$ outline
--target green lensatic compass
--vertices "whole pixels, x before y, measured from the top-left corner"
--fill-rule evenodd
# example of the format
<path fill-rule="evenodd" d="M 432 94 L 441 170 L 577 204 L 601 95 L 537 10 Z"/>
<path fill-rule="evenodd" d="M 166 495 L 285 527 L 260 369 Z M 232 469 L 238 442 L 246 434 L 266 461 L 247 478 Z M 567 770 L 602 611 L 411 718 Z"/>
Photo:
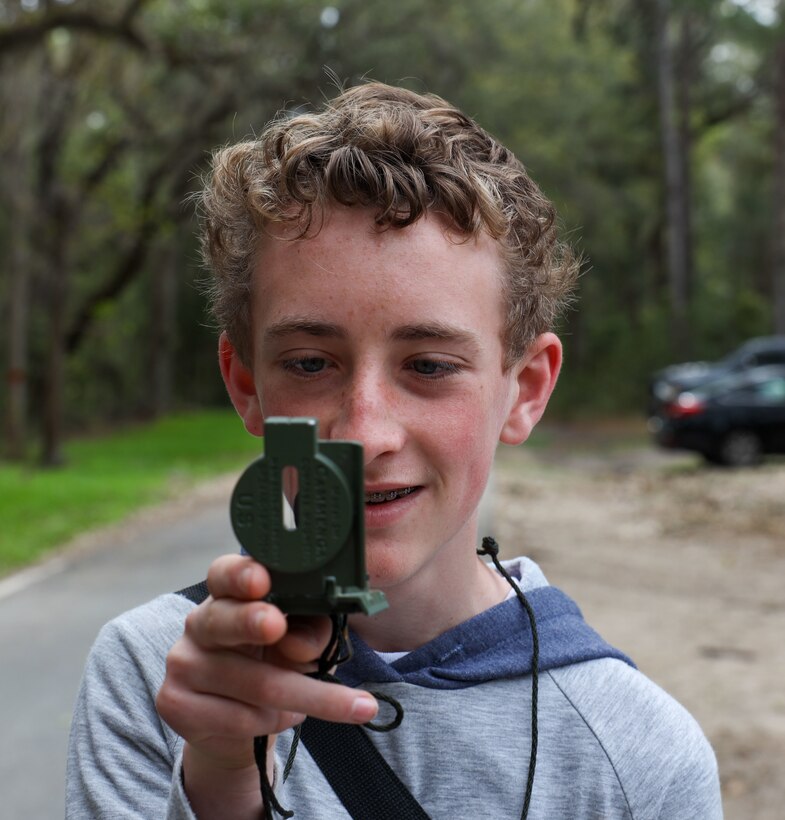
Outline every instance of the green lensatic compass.
<path fill-rule="evenodd" d="M 271 592 L 267 599 L 288 614 L 345 614 L 359 612 L 372 615 L 387 608 L 387 600 L 381 591 L 369 589 L 365 563 L 363 450 L 358 442 L 319 440 L 317 419 L 274 417 L 265 420 L 265 454 L 252 463 L 241 476 L 233 492 L 230 509 L 233 530 L 247 552 L 266 567 L 271 577 Z"/>

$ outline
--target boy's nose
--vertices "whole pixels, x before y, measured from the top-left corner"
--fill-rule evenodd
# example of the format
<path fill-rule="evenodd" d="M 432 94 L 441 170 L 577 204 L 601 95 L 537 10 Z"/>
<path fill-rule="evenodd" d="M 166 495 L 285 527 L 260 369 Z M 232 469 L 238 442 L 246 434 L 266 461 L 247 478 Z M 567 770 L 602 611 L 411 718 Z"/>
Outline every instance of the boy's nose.
<path fill-rule="evenodd" d="M 359 441 L 364 446 L 364 460 L 367 465 L 380 455 L 396 452 L 402 448 L 405 437 L 405 428 L 398 404 L 391 391 L 374 379 L 367 378 L 353 382 L 343 391 L 326 434 L 327 438 Z"/>

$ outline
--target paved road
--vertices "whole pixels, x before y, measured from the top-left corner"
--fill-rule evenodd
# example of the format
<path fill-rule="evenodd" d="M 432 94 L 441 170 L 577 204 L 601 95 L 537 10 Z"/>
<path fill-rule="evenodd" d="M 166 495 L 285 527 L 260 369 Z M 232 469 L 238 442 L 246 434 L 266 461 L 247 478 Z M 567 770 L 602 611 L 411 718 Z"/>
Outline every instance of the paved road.
<path fill-rule="evenodd" d="M 0 801 L 0 820 L 53 820 L 64 817 L 64 773 L 70 717 L 86 655 L 100 626 L 112 617 L 163 592 L 174 590 L 202 579 L 213 556 L 237 549 L 229 524 L 225 498 L 219 491 L 186 506 L 150 515 L 64 557 L 54 559 L 40 569 L 0 581 Z"/>

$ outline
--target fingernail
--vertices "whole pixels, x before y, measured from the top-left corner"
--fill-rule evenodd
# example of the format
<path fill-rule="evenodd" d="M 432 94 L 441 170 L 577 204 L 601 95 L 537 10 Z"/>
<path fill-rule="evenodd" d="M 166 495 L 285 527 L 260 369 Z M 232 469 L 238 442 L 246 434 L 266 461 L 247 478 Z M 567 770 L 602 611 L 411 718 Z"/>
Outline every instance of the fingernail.
<path fill-rule="evenodd" d="M 267 615 L 264 610 L 260 610 L 255 613 L 254 614 L 252 619 L 254 631 L 262 630 Z"/>
<path fill-rule="evenodd" d="M 372 696 L 368 695 L 364 695 L 356 698 L 353 704 L 351 714 L 352 719 L 363 723 L 373 719 L 376 715 L 378 711 L 378 704 Z"/>

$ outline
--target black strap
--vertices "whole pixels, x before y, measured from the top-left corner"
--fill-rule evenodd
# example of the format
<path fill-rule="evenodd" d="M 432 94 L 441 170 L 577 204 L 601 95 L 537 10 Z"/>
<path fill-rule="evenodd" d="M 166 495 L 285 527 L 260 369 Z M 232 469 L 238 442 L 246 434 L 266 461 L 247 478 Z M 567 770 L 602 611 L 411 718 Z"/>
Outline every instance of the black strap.
<path fill-rule="evenodd" d="M 430 820 L 428 815 L 403 784 L 360 726 L 327 722 L 309 717 L 302 725 L 301 739 L 353 820 Z"/>
<path fill-rule="evenodd" d="M 209 595 L 209 591 L 206 580 L 175 592 L 198 605 L 202 603 Z"/>

